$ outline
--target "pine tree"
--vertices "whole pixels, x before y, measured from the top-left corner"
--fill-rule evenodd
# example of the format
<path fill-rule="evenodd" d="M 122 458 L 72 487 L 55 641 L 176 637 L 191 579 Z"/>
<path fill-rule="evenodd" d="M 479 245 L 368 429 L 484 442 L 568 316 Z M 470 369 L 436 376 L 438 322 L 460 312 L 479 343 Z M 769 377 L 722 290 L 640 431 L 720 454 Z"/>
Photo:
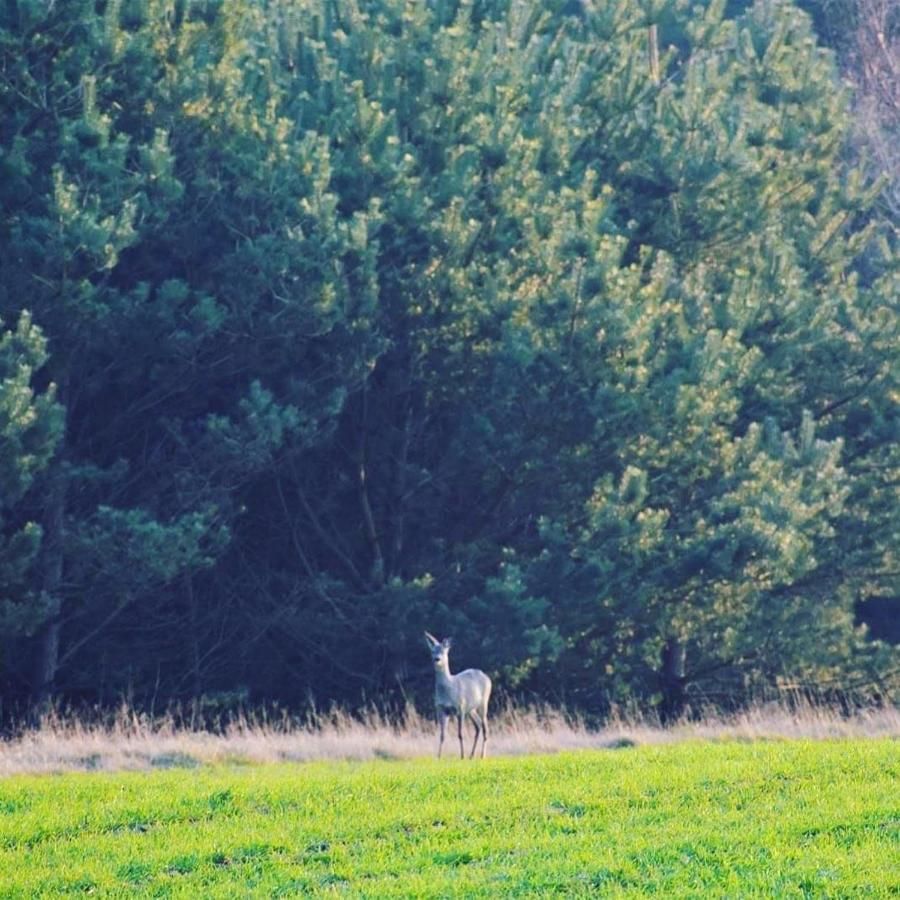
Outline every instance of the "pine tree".
<path fill-rule="evenodd" d="M 896 533 L 896 266 L 871 208 L 877 191 L 843 162 L 845 104 L 829 55 L 816 46 L 807 18 L 787 2 L 710 3 L 690 12 L 677 3 L 368 0 L 152 3 L 10 5 L 0 14 L 3 198 L 0 309 L 10 322 L 27 306 L 49 340 L 45 369 L 66 415 L 56 455 L 17 504 L 16 522 L 43 515 L 44 549 L 28 578 L 51 612 L 38 646 L 38 693 L 55 686 L 105 700 L 124 690 L 182 698 L 217 691 L 302 702 L 310 690 L 330 699 L 380 695 L 415 679 L 421 628 L 482 636 L 466 644 L 506 687 L 554 690 L 595 709 L 618 699 L 655 697 L 673 715 L 695 690 L 748 690 L 790 678 L 876 672 L 884 653 L 853 627 L 854 599 L 890 589 Z"/>
<path fill-rule="evenodd" d="M 0 492 L 0 605 L 0 634 L 4 639 L 31 633 L 41 624 L 45 610 L 44 598 L 28 591 L 29 573 L 40 553 L 42 532 L 36 521 L 22 521 L 19 505 L 39 473 L 47 467 L 59 441 L 61 429 L 61 409 L 55 399 L 55 386 L 51 383 L 42 390 L 35 389 L 36 375 L 46 361 L 46 341 L 28 313 L 23 311 L 14 329 L 3 329 L 0 334 Z"/>

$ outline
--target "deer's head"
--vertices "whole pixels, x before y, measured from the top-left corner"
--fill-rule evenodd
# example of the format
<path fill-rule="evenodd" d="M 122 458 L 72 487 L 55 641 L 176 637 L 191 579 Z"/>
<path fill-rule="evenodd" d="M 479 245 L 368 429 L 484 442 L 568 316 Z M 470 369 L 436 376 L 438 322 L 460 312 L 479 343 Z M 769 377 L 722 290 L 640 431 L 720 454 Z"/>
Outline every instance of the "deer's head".
<path fill-rule="evenodd" d="M 425 636 L 432 658 L 435 668 L 443 668 L 448 667 L 448 655 L 452 642 L 450 638 L 446 638 L 442 641 L 438 641 L 435 637 L 426 631 Z"/>

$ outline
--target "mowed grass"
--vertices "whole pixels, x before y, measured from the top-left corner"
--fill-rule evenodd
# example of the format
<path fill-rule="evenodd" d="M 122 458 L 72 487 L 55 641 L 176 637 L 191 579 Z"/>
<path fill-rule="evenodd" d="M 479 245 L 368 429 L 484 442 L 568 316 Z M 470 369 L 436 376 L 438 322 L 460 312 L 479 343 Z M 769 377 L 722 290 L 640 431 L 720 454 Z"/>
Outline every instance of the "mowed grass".
<path fill-rule="evenodd" d="M 900 745 L 894 740 L 839 741 L 701 742 L 466 762 L 455 759 L 261 765 L 224 765 L 143 772 L 18 776 L 0 781 L 0 896 L 26 898 L 67 896 L 250 897 L 306 896 L 425 897 L 657 896 L 670 897 L 883 897 L 900 895 Z"/>

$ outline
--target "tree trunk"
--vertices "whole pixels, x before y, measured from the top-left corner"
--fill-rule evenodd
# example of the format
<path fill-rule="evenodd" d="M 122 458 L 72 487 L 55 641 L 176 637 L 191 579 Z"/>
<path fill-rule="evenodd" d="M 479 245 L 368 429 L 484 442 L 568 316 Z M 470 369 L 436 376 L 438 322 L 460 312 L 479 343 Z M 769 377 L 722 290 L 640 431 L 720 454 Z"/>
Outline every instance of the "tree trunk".
<path fill-rule="evenodd" d="M 648 28 L 648 56 L 650 76 L 652 82 L 657 86 L 660 82 L 660 69 L 658 39 L 658 26 L 652 23 Z"/>
<path fill-rule="evenodd" d="M 193 580 L 189 573 L 185 579 L 189 613 L 189 637 L 191 653 L 191 714 L 190 727 L 193 731 L 198 725 L 200 714 L 201 681 L 200 670 L 200 650 L 198 632 L 198 615 L 196 598 L 193 587 Z"/>
<path fill-rule="evenodd" d="M 381 543 L 369 496 L 367 464 L 367 447 L 366 432 L 368 425 L 368 411 L 367 390 L 365 382 L 362 386 L 360 440 L 357 459 L 357 465 L 359 494 L 365 529 L 372 551 L 371 579 L 377 587 L 384 587 L 386 572 L 384 555 L 381 548 Z"/>
<path fill-rule="evenodd" d="M 661 671 L 661 688 L 663 697 L 660 706 L 660 719 L 665 724 L 677 720 L 685 710 L 686 702 L 686 646 L 681 640 L 674 638 L 669 638 L 663 647 L 661 657 L 662 666 Z"/>
<path fill-rule="evenodd" d="M 38 633 L 37 647 L 32 686 L 33 700 L 38 714 L 46 711 L 54 690 L 59 658 L 62 604 L 60 593 L 63 577 L 64 553 L 64 527 L 67 481 L 62 464 L 58 460 L 49 476 L 46 510 L 42 521 L 43 532 L 42 549 L 40 556 L 42 594 L 50 601 L 51 609 L 49 617 Z"/>

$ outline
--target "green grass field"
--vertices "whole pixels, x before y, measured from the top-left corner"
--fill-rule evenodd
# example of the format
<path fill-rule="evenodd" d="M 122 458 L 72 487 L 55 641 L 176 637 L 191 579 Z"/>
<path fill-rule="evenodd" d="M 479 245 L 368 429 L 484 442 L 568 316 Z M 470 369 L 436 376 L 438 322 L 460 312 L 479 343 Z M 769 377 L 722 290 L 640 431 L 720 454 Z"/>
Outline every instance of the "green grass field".
<path fill-rule="evenodd" d="M 297 896 L 422 897 L 657 896 L 668 897 L 900 897 L 900 745 L 891 739 L 823 742 L 695 743 L 468 762 L 453 759 L 178 768 L 149 772 L 16 776 L 0 782 L 0 896 L 29 898 L 88 893 L 94 896 L 257 897 Z"/>

